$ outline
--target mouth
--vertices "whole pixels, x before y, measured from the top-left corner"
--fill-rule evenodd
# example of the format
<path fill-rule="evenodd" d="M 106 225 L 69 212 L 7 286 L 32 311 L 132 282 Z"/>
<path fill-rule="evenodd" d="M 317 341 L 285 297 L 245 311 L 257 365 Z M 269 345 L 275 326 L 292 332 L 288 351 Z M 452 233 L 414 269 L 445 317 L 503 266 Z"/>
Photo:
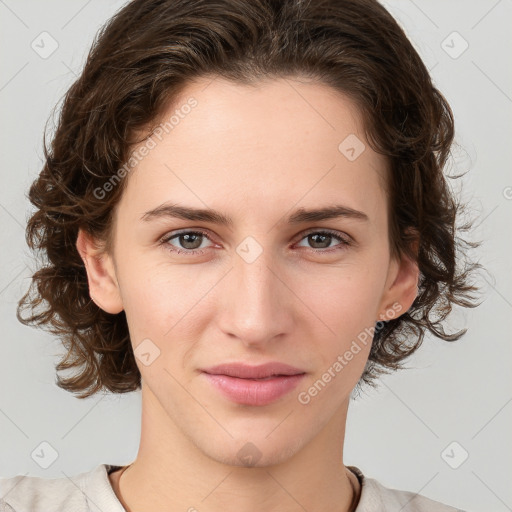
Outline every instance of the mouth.
<path fill-rule="evenodd" d="M 279 376 L 291 376 L 305 373 L 305 371 L 287 364 L 278 362 L 271 362 L 255 366 L 248 365 L 244 363 L 233 362 L 235 363 L 227 363 L 215 366 L 202 370 L 206 373 L 216 375 L 224 375 L 232 377 L 236 377 L 246 379 L 264 379 Z"/>
<path fill-rule="evenodd" d="M 273 403 L 289 393 L 296 387 L 306 374 L 303 370 L 281 363 L 273 362 L 258 366 L 251 366 L 241 363 L 233 363 L 221 365 L 202 370 L 202 373 L 210 384 L 225 397 L 233 402 L 244 405 L 261 406 Z"/>

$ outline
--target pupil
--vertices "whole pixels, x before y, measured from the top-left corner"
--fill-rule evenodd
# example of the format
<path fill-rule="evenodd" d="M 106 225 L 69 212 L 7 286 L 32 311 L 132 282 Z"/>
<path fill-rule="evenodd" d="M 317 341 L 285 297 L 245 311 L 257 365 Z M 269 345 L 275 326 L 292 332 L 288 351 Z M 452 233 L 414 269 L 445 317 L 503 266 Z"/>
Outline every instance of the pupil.
<path fill-rule="evenodd" d="M 313 246 L 318 243 L 322 244 L 326 239 L 330 241 L 331 237 L 331 235 L 314 234 L 315 235 L 310 235 L 310 237 L 313 241 Z M 319 242 L 318 241 L 313 239 L 316 239 L 319 238 L 323 240 Z M 328 243 L 327 246 L 329 245 Z"/>
<path fill-rule="evenodd" d="M 187 246 L 187 243 L 192 243 L 192 245 L 196 242 L 198 241 L 196 240 L 190 240 L 193 239 L 198 239 L 203 235 L 195 234 L 184 234 L 186 235 L 182 235 L 182 238 L 186 239 L 184 243 L 183 244 L 186 248 L 190 249 L 194 249 L 199 247 L 200 244 L 192 247 Z"/>

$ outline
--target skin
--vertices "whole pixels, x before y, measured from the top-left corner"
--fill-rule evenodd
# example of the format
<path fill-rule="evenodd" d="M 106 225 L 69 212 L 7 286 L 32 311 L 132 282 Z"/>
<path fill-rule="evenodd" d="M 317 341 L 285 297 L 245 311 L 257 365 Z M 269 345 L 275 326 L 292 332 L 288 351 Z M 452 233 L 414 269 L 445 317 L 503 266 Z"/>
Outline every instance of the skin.
<path fill-rule="evenodd" d="M 172 510 L 237 511 L 351 511 L 354 485 L 358 501 L 361 486 L 343 463 L 343 447 L 350 394 L 362 373 L 370 351 L 369 341 L 308 404 L 299 403 L 298 394 L 312 386 L 366 328 L 370 328 L 396 305 L 406 313 L 417 295 L 418 265 L 407 259 L 391 259 L 387 228 L 386 161 L 367 145 L 359 112 L 347 97 L 320 83 L 296 78 L 260 82 L 257 87 L 234 84 L 218 77 L 192 81 L 165 115 L 166 119 L 192 96 L 198 103 L 131 172 L 114 218 L 114 241 L 111 253 L 105 253 L 100 244 L 81 230 L 76 244 L 87 268 L 91 298 L 109 314 L 125 310 L 134 349 L 148 337 L 161 353 L 148 367 L 137 359 L 142 378 L 142 420 L 140 448 L 136 459 L 119 481 L 120 471 L 109 476 L 114 490 L 127 511 Z M 235 404 L 213 389 L 199 369 L 233 360 L 255 365 L 270 361 L 286 362 L 307 372 L 299 387 L 272 404 L 257 407 Z M 234 218 L 231 228 L 207 222 L 164 218 L 142 221 L 143 214 L 167 201 L 197 208 L 212 208 Z M 315 208 L 340 203 L 365 213 L 369 221 L 341 218 L 287 225 L 284 219 L 298 207 Z M 349 134 L 355 134 L 367 147 L 355 161 L 348 160 L 337 147 Z M 248 264 L 235 250 L 250 235 L 263 250 L 256 260 Z M 201 237 L 194 244 L 178 237 L 160 244 L 161 237 L 186 228 L 206 230 L 210 238 Z M 336 237 L 324 241 L 306 236 L 327 228 L 353 240 L 347 247 Z M 249 442 L 255 446 L 260 458 L 250 467 L 237 454 Z M 206 252 L 196 255 L 172 253 L 168 247 L 189 251 L 200 246 Z"/>

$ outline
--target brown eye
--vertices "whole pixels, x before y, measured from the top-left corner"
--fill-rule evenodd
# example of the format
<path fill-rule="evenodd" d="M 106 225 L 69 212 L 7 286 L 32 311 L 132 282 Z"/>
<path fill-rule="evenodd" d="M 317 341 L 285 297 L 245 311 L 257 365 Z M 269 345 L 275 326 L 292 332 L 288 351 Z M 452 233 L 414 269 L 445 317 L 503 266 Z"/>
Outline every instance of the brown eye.
<path fill-rule="evenodd" d="M 307 236 L 309 243 L 312 243 L 312 247 L 315 248 L 328 248 L 333 238 L 333 236 L 328 234 L 322 234 L 318 233 L 316 234 L 312 234 Z"/>
<path fill-rule="evenodd" d="M 161 243 L 165 245 L 170 251 L 185 254 L 196 254 L 203 253 L 204 247 L 200 247 L 205 238 L 209 240 L 209 238 L 206 232 L 196 231 L 184 231 L 177 233 L 168 235 L 161 240 Z M 170 243 L 172 240 L 176 240 L 177 245 Z"/>
<path fill-rule="evenodd" d="M 203 235 L 198 233 L 188 233 L 182 234 L 177 235 L 177 238 L 184 248 L 189 249 L 196 249 L 200 247 Z M 198 243 L 199 240 L 199 245 Z"/>
<path fill-rule="evenodd" d="M 318 252 L 329 252 L 350 245 L 350 241 L 337 232 L 327 231 L 313 231 L 306 234 L 301 240 L 306 240 L 310 248 Z M 335 244 L 333 247 L 332 242 L 337 241 L 342 243 Z M 322 249 L 329 249 L 329 251 L 322 251 Z"/>

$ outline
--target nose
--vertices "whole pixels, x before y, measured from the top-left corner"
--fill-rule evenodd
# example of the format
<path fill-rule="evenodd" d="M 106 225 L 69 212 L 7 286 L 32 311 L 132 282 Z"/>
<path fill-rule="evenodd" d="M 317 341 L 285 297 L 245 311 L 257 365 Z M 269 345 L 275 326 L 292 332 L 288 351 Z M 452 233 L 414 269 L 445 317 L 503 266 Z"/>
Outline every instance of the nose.
<path fill-rule="evenodd" d="M 264 348 L 269 343 L 280 338 L 290 332 L 294 324 L 294 310 L 297 300 L 294 296 L 287 281 L 291 278 L 272 256 L 270 251 L 263 250 L 259 256 L 253 261 L 247 260 L 237 254 L 233 259 L 233 267 L 224 280 L 220 292 L 222 296 L 218 302 L 217 314 L 219 327 L 226 335 L 239 340 L 248 347 L 257 348 Z"/>

